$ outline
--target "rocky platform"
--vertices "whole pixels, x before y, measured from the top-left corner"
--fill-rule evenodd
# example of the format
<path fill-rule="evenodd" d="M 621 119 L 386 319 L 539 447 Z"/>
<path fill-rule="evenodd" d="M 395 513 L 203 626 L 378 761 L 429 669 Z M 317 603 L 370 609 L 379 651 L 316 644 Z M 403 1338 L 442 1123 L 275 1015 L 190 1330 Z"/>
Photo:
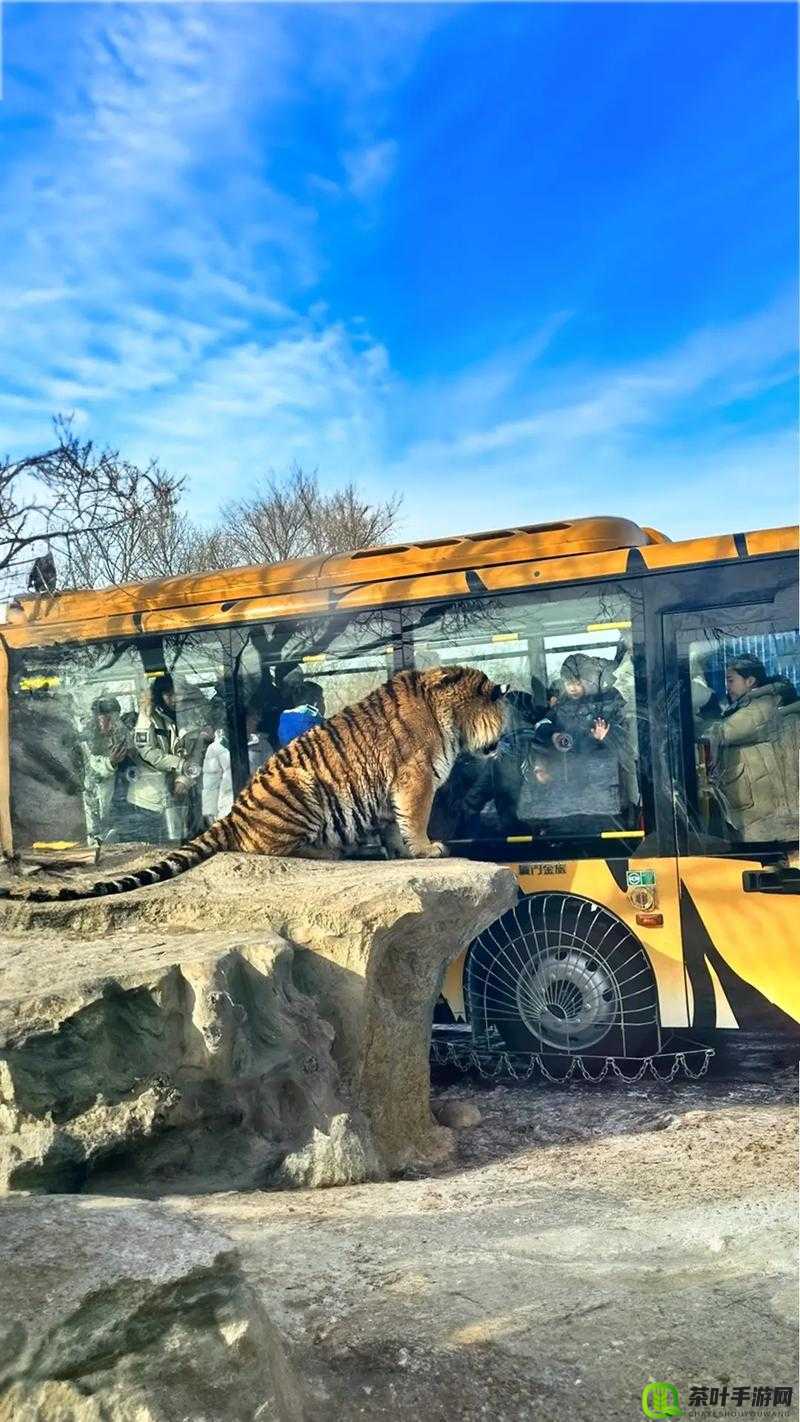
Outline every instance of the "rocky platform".
<path fill-rule="evenodd" d="M 434 1123 L 429 1100 L 428 1044 L 433 1007 L 446 965 L 515 900 L 516 884 L 508 869 L 462 861 L 321 864 L 223 854 L 171 883 L 112 898 L 43 904 L 8 902 L 0 905 L 0 1190 L 78 1191 L 100 1181 L 126 1192 L 355 1184 L 443 1161 L 453 1152 L 453 1132 Z"/>

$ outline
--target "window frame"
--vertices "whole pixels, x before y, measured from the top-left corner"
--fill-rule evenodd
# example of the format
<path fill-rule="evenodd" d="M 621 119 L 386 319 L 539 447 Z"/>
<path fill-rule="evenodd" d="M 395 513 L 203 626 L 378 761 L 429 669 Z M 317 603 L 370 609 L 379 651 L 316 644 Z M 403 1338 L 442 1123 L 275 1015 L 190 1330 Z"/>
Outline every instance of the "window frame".
<path fill-rule="evenodd" d="M 630 609 L 636 714 L 639 786 L 644 834 L 637 832 L 612 838 L 508 836 L 504 838 L 458 841 L 458 854 L 462 857 L 508 863 L 528 859 L 536 862 L 627 859 L 644 844 L 650 845 L 655 829 L 655 808 L 650 759 L 650 722 L 648 688 L 648 665 L 645 642 L 645 578 L 638 576 L 620 576 L 506 590 L 495 593 L 489 590 L 448 597 L 407 602 L 400 605 L 404 669 L 414 668 L 414 629 L 407 625 L 409 615 L 421 608 L 444 608 L 455 603 L 502 602 L 503 608 L 511 608 L 514 603 L 541 604 L 568 601 L 591 595 L 593 589 L 628 598 Z"/>

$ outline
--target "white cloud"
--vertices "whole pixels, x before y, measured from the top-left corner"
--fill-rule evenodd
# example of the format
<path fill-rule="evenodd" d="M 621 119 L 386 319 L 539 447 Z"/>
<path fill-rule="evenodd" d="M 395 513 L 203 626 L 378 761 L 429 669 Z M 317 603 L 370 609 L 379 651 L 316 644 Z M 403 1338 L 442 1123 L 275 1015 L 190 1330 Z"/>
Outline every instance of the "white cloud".
<path fill-rule="evenodd" d="M 580 514 L 619 512 L 651 524 L 662 521 L 667 532 L 683 536 L 690 532 L 789 521 L 798 514 L 797 443 L 793 427 L 759 434 L 720 419 L 726 407 L 793 377 L 796 370 L 794 298 L 782 297 L 763 312 L 726 326 L 701 329 L 672 350 L 636 365 L 592 373 L 550 370 L 545 385 L 532 370 L 527 377 L 528 394 L 509 402 L 513 358 L 496 357 L 496 387 L 501 393 L 502 418 L 487 418 L 487 408 L 473 410 L 463 401 L 448 407 L 454 415 L 450 433 L 416 439 L 387 469 L 387 479 L 407 492 L 407 508 L 420 507 L 422 527 L 408 527 L 409 534 L 431 535 L 510 520 L 522 523 Z M 530 411 L 508 417 L 514 404 Z M 502 513 L 497 506 L 498 490 L 502 491 Z"/>
<path fill-rule="evenodd" d="M 344 153 L 349 191 L 362 202 L 371 201 L 391 174 L 395 143 L 374 133 L 383 92 L 411 63 L 431 18 L 321 12 L 311 27 L 302 12 L 273 7 L 113 5 L 75 11 L 68 64 L 42 69 L 42 83 L 51 84 L 49 133 L 0 178 L 0 380 L 7 393 L 0 407 L 2 448 L 16 450 L 48 438 L 51 414 L 76 410 L 97 437 L 118 445 L 158 436 L 157 454 L 198 472 L 199 487 L 219 454 L 233 480 L 271 459 L 277 466 L 292 454 L 325 465 L 329 447 L 343 470 L 350 441 L 353 464 L 377 463 L 388 355 L 349 312 L 346 326 L 323 308 L 304 312 L 305 292 L 320 274 L 322 258 L 315 208 L 270 182 L 270 132 L 312 80 L 338 96 L 340 134 L 331 144 Z"/>
<path fill-rule="evenodd" d="M 285 95 L 292 55 L 280 16 L 266 6 L 256 15 L 200 7 L 112 6 L 79 11 L 83 28 L 68 71 L 59 71 L 50 135 L 6 171 L 0 187 L 0 239 L 4 256 L 0 285 L 0 375 L 11 391 L 38 405 L 38 425 L 56 409 L 83 401 L 110 424 L 118 402 L 181 382 L 216 348 L 253 326 L 285 326 L 297 320 L 290 299 L 316 272 L 312 212 L 269 185 L 248 124 L 255 108 L 268 109 Z M 31 423 L 23 421 L 13 444 L 28 437 Z"/>
<path fill-rule="evenodd" d="M 389 180 L 394 169 L 397 155 L 397 144 L 390 139 L 346 152 L 341 156 L 347 177 L 347 185 L 353 196 L 362 201 L 372 199 L 382 190 Z"/>
<path fill-rule="evenodd" d="M 448 436 L 422 440 L 409 451 L 409 460 L 424 462 L 480 461 L 484 456 L 529 449 L 561 456 L 583 442 L 607 436 L 623 438 L 675 416 L 684 401 L 692 400 L 694 417 L 740 398 L 743 384 L 751 395 L 787 378 L 797 367 L 793 296 L 782 296 L 762 313 L 725 326 L 701 329 L 673 350 L 631 366 L 591 373 L 564 371 L 548 375 L 546 399 L 529 376 L 527 396 L 514 402 L 530 412 L 476 425 L 471 404 L 461 399 L 462 425 Z M 511 388 L 514 370 L 520 371 L 516 351 L 493 357 L 494 385 L 504 395 Z"/>
<path fill-rule="evenodd" d="M 294 458 L 307 467 L 319 466 L 324 482 L 354 479 L 365 487 L 372 486 L 384 458 L 383 408 L 392 391 L 385 350 L 365 336 L 357 336 L 340 323 L 315 327 L 310 324 L 268 345 L 241 343 L 208 359 L 179 392 L 150 403 L 148 410 L 126 422 L 125 447 L 144 460 L 155 452 L 168 467 L 191 471 L 195 511 L 200 515 L 211 515 L 220 502 L 272 469 L 284 470 Z"/>
<path fill-rule="evenodd" d="M 390 486 L 406 491 L 404 537 L 435 537 L 460 532 L 595 515 L 622 516 L 659 529 L 674 539 L 796 523 L 800 509 L 797 472 L 797 444 L 794 429 L 698 450 L 688 445 L 677 448 L 654 441 L 635 449 L 604 443 L 580 447 L 559 459 L 552 451 L 516 453 L 467 473 L 455 465 L 444 475 L 441 468 L 424 462 L 391 466 L 385 473 Z"/>

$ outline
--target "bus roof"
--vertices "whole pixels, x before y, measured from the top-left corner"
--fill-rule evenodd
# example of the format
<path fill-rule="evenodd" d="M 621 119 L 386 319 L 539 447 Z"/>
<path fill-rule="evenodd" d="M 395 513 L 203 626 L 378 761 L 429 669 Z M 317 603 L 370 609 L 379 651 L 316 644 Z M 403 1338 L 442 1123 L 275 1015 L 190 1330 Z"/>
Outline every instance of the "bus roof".
<path fill-rule="evenodd" d="M 111 635 L 140 630 L 142 614 L 155 630 L 166 630 L 169 610 L 187 609 L 179 624 L 200 625 L 201 609 L 214 606 L 213 623 L 241 620 L 248 611 L 255 617 L 263 604 L 265 617 L 290 614 L 296 600 L 298 613 L 328 607 L 368 606 L 373 588 L 377 604 L 480 590 L 494 591 L 522 584 L 526 566 L 540 583 L 629 572 L 631 549 L 639 570 L 673 567 L 797 549 L 797 527 L 672 542 L 663 534 L 620 517 L 598 516 L 357 550 L 350 553 L 186 575 L 102 589 L 36 595 L 15 599 L 7 606 L 4 631 L 8 642 L 20 645 L 58 627 L 61 635 Z"/>

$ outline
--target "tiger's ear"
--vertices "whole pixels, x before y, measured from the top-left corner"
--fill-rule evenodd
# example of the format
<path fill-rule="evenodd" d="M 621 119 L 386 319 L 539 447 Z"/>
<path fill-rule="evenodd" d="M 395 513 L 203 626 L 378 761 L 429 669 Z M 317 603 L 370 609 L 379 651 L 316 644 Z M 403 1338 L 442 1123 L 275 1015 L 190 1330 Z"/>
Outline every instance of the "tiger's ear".
<path fill-rule="evenodd" d="M 510 689 L 509 684 L 494 684 L 490 693 L 490 700 L 495 701 L 506 695 Z"/>
<path fill-rule="evenodd" d="M 444 671 L 438 680 L 438 685 L 443 687 L 456 685 L 463 677 L 463 672 L 461 668 L 457 668 Z"/>

